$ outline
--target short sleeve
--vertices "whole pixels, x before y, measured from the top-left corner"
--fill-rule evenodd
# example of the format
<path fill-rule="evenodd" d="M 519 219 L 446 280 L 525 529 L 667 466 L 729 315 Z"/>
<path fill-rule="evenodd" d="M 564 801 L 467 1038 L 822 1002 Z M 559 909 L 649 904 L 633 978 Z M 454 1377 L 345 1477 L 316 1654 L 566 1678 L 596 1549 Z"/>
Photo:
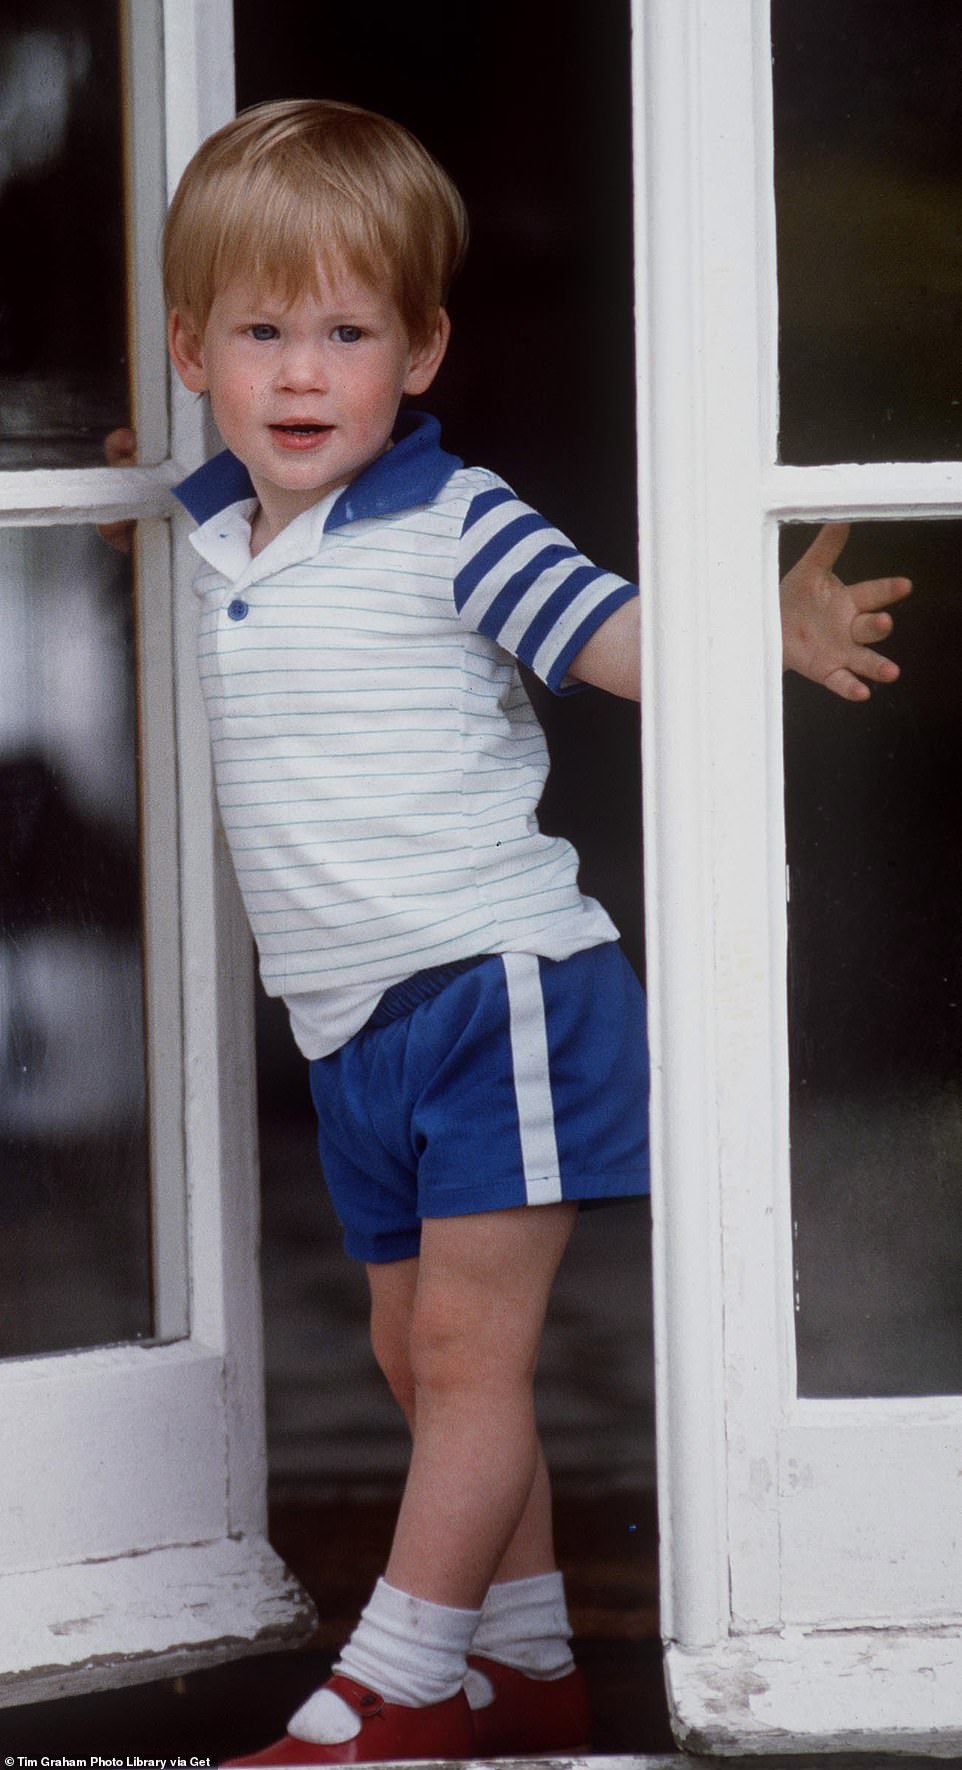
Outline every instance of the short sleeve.
<path fill-rule="evenodd" d="M 637 595 L 636 586 L 591 564 L 564 535 L 518 498 L 499 480 L 474 496 L 467 510 L 460 537 L 454 581 L 455 604 L 461 621 L 519 659 L 555 693 L 566 693 L 582 685 L 565 680 L 569 666 L 591 636 L 617 608 Z"/>

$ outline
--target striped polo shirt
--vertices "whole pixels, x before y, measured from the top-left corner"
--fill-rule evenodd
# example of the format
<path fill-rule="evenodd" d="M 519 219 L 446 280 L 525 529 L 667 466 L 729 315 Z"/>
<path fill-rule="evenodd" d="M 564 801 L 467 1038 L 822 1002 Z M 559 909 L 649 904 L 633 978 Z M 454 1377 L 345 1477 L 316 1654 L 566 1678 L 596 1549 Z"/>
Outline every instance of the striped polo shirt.
<path fill-rule="evenodd" d="M 547 746 L 515 665 L 518 658 L 557 693 L 569 691 L 568 666 L 597 627 L 636 589 L 594 566 L 493 473 L 464 465 L 441 448 L 436 419 L 404 413 L 390 450 L 354 480 L 293 520 L 254 560 L 249 551 L 252 488 L 241 463 L 224 453 L 183 483 L 178 496 L 202 525 L 191 538 L 204 564 L 195 586 L 201 599 L 199 656 L 222 820 L 257 947 L 264 988 L 287 1001 L 297 1042 L 310 1059 L 335 1049 L 363 1025 L 383 991 L 421 969 L 484 953 L 520 951 L 557 959 L 617 936 L 604 910 L 577 889 L 578 856 L 566 841 L 541 834 L 536 815 L 547 771 Z"/>

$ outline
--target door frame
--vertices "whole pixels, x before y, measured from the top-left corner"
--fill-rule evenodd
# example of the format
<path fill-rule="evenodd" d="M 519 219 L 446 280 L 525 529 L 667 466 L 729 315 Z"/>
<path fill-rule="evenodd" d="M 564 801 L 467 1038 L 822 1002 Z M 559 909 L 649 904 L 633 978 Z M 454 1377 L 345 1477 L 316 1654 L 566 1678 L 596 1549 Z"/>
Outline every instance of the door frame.
<path fill-rule="evenodd" d="M 0 1502 L 8 1522 L 0 1555 L 0 1707 L 135 1682 L 306 1639 L 314 1622 L 311 1604 L 267 1543 L 262 1341 L 259 1278 L 252 949 L 214 809 L 207 735 L 196 670 L 193 568 L 170 488 L 209 452 L 201 408 L 175 388 L 170 409 L 170 447 L 165 446 L 167 397 L 157 242 L 164 189 L 154 170 L 165 162 L 167 197 L 198 142 L 234 112 L 231 0 L 125 0 L 128 109 L 133 118 L 131 250 L 139 299 L 130 325 L 139 381 L 136 411 L 148 466 L 0 472 L 0 525 L 138 522 L 137 592 L 147 904 L 146 935 L 152 1153 L 155 1176 L 155 1277 L 162 1343 L 116 1345 L 0 1363 L 0 1390 L 7 1429 Z"/>
<path fill-rule="evenodd" d="M 767 0 L 636 0 L 634 17 L 642 587 L 643 596 L 646 888 L 652 1056 L 657 1419 L 663 1622 L 670 1703 L 677 1737 L 695 1750 L 720 1754 L 852 1749 L 949 1751 L 962 1749 L 962 1564 L 934 1523 L 956 1499 L 962 1452 L 962 1399 L 814 1401 L 797 1397 L 788 1122 L 787 936 L 777 538 L 781 521 L 962 514 L 962 463 L 784 466 L 777 461 L 777 327 L 770 21 Z"/>

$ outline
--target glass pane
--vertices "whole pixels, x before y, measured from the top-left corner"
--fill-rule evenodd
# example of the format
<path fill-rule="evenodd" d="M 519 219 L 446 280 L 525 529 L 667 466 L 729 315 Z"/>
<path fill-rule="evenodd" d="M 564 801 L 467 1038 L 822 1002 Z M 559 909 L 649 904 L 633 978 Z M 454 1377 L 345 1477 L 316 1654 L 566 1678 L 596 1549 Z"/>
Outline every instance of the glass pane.
<path fill-rule="evenodd" d="M 0 1355 L 7 1356 L 138 1338 L 151 1333 L 150 1216 L 145 1095 L 135 685 L 129 562 L 87 528 L 0 530 L 0 1037 Z"/>
<path fill-rule="evenodd" d="M 781 458 L 788 462 L 958 458 L 962 452 L 962 396 L 956 369 L 962 296 L 962 230 L 959 201 L 962 155 L 958 94 L 962 67 L 962 7 L 950 0 L 772 0 L 780 340 Z"/>
<path fill-rule="evenodd" d="M 811 1396 L 962 1394 L 962 1207 L 962 715 L 955 660 L 962 655 L 962 522 L 865 524 L 854 531 L 842 564 L 849 579 L 904 571 L 916 584 L 888 648 L 902 666 L 901 681 L 852 706 L 792 676 L 785 681 L 786 812 L 790 887 L 789 930 L 792 1186 L 796 1239 L 797 1333 L 800 1393 Z M 785 567 L 802 551 L 803 532 L 795 527 L 783 537 Z"/>
<path fill-rule="evenodd" d="M 121 81 L 117 0 L 5 0 L 0 21 L 0 277 L 0 468 L 103 463 L 103 439 L 108 430 L 129 421 Z"/>

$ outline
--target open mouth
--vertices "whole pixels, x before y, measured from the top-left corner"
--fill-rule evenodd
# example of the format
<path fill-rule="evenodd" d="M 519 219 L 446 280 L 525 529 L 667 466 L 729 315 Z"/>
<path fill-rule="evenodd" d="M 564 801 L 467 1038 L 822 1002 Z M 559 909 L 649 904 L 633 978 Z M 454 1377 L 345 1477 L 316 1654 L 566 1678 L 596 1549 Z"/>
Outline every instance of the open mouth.
<path fill-rule="evenodd" d="M 316 445 L 332 433 L 334 427 L 328 424 L 304 422 L 305 423 L 279 423 L 268 426 L 279 444 L 285 448 L 306 450 Z"/>

